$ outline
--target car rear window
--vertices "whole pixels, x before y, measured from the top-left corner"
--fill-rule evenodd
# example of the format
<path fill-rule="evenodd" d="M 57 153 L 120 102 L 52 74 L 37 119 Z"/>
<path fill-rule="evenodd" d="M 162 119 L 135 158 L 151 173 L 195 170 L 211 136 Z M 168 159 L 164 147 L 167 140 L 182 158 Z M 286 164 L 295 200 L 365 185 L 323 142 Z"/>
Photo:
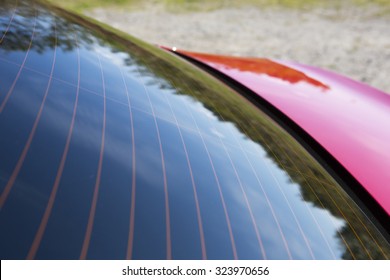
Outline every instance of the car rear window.
<path fill-rule="evenodd" d="M 131 37 L 118 34 L 78 16 L 31 1 L 3 1 L 0 17 L 1 38 L 0 51 L 0 228 L 0 259 L 36 258 L 41 259 L 203 259 L 387 259 L 390 255 L 389 244 L 363 212 L 341 187 L 299 143 L 263 112 L 224 84 L 179 58 Z"/>

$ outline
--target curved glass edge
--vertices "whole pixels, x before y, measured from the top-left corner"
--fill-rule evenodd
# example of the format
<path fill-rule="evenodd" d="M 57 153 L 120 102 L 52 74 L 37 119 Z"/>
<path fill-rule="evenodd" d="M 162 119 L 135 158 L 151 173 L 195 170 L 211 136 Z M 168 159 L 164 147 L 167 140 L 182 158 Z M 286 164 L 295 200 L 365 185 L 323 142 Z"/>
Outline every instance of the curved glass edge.
<path fill-rule="evenodd" d="M 5 1 L 2 7 L 0 24 L 3 35 L 0 47 L 0 58 L 2 62 L 3 86 L 0 93 L 1 102 L 0 125 L 3 135 L 0 145 L 2 161 L 0 166 L 2 201 L 0 224 L 8 230 L 1 233 L 1 259 L 33 257 L 40 258 L 166 258 L 303 258 L 386 259 L 389 255 L 389 245 L 362 212 L 342 189 L 294 139 L 261 111 L 220 82 L 180 59 L 130 36 L 116 35 L 114 31 L 68 12 L 35 2 Z M 61 152 L 67 144 L 64 132 L 68 131 L 77 92 L 80 96 L 75 121 L 90 123 L 84 127 L 76 125 L 69 152 L 75 154 L 73 164 L 77 167 L 86 164 L 85 160 L 94 158 L 94 169 L 78 171 L 65 164 L 57 198 L 40 240 L 39 235 L 55 184 L 55 177 L 61 165 Z M 63 105 L 67 118 L 62 129 L 49 136 L 49 140 L 58 139 L 56 159 L 59 164 L 42 164 L 43 172 L 32 168 L 42 156 L 52 152 L 43 142 L 54 126 L 48 120 L 62 117 L 49 111 Z M 112 223 L 102 211 L 104 207 L 115 208 L 112 200 L 104 201 L 105 185 L 115 186 L 115 195 L 123 195 L 122 185 L 130 187 L 125 193 L 129 198 L 117 212 L 126 211 L 127 223 Z M 82 179 L 79 184 L 91 185 L 86 195 L 75 204 L 84 219 L 74 219 L 78 212 L 63 213 L 65 207 L 74 201 L 61 189 L 74 187 L 73 177 L 77 174 Z M 133 128 L 122 142 L 130 157 L 123 159 L 102 140 L 117 142 L 129 124 L 122 107 L 127 104 L 133 111 Z M 162 223 L 141 222 L 148 215 L 145 208 L 131 208 L 131 198 L 135 197 L 152 209 Z M 36 112 L 23 116 L 24 106 L 17 105 L 34 82 L 33 93 L 41 98 L 27 99 Z M 37 129 L 35 142 L 31 142 L 19 171 L 15 172 L 35 126 L 34 118 L 42 127 L 42 135 Z M 120 173 L 104 163 L 110 161 L 110 152 L 115 154 L 113 163 L 125 161 L 125 169 Z M 106 228 L 108 224 L 122 233 L 113 249 L 104 244 L 115 239 L 115 234 Z M 132 177 L 137 177 L 136 184 L 148 192 L 129 193 Z M 50 86 L 72 94 L 51 99 Z M 190 217 L 184 219 L 171 211 L 167 216 L 167 204 Z M 149 166 L 134 171 L 132 158 Z M 80 67 L 90 76 L 77 77 L 77 53 Z M 107 177 L 118 176 L 118 182 L 104 183 L 104 170 Z M 189 188 L 185 191 L 174 185 L 180 179 Z M 163 158 L 175 168 L 163 167 L 158 163 Z M 116 88 L 119 75 L 123 75 L 124 87 Z M 127 143 L 138 143 L 140 148 L 132 152 Z M 132 237 L 126 239 L 134 212 Z M 91 219 L 95 196 L 102 198 L 95 201 L 96 215 Z M 161 188 L 154 197 L 150 193 L 157 185 Z M 162 175 L 150 179 L 145 171 Z M 213 207 L 219 211 L 215 217 L 209 214 Z M 123 93 L 126 88 L 131 91 L 129 100 Z M 63 229 L 75 231 L 69 237 Z M 37 176 L 46 173 L 53 175 L 46 178 Z M 19 121 L 20 131 L 12 126 Z M 180 197 L 185 198 L 186 205 L 182 205 Z M 188 231 L 183 230 L 183 222 L 187 225 Z M 92 179 L 85 176 L 92 171 Z M 90 152 L 81 151 L 89 146 Z M 203 171 L 202 165 L 210 166 Z M 175 149 L 182 146 L 181 153 Z M 87 137 L 86 132 L 96 137 Z M 147 153 L 152 148 L 153 156 Z M 173 223 L 167 223 L 168 216 Z"/>

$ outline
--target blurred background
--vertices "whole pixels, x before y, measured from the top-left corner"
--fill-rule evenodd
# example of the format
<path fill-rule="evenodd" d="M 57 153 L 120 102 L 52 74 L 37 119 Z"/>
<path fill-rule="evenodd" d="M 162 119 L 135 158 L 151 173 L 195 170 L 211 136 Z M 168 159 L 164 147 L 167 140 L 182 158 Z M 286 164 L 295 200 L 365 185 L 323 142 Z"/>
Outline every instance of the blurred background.
<path fill-rule="evenodd" d="M 338 72 L 390 93 L 390 0 L 215 0 L 48 0 L 51 2 L 94 18 L 151 43 L 179 48 L 192 51 L 252 57 L 263 57 L 288 61 L 295 61 L 328 69 Z"/>

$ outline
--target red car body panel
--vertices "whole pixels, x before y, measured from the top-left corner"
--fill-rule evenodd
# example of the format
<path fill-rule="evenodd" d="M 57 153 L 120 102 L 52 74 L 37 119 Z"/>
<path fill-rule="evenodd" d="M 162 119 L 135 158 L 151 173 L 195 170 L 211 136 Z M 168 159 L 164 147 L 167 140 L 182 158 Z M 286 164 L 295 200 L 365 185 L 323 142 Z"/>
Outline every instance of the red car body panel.
<path fill-rule="evenodd" d="M 380 205 L 390 215 L 390 115 L 390 95 L 369 86 L 331 72 L 314 67 L 293 63 L 288 63 L 264 59 L 221 56 L 181 51 L 177 52 L 205 64 L 235 80 L 251 90 L 269 102 L 302 128 L 321 145 L 351 173 L 355 178 L 372 196 Z"/>

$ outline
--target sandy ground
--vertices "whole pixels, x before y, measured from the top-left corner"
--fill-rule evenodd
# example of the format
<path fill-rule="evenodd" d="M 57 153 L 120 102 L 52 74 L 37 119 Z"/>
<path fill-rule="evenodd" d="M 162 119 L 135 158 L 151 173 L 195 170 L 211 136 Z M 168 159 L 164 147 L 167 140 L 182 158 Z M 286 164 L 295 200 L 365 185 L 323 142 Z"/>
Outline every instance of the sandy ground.
<path fill-rule="evenodd" d="M 185 13 L 172 13 L 159 9 L 132 12 L 114 9 L 97 9 L 87 12 L 86 14 L 149 42 L 194 51 L 232 55 L 264 57 L 298 62 L 330 69 L 366 83 L 390 93 L 390 16 L 378 16 L 381 10 L 374 7 L 364 8 L 323 9 L 319 8 L 308 11 L 273 8 L 260 9 L 251 7 L 244 7 L 236 9 L 223 9 L 207 12 Z"/>

